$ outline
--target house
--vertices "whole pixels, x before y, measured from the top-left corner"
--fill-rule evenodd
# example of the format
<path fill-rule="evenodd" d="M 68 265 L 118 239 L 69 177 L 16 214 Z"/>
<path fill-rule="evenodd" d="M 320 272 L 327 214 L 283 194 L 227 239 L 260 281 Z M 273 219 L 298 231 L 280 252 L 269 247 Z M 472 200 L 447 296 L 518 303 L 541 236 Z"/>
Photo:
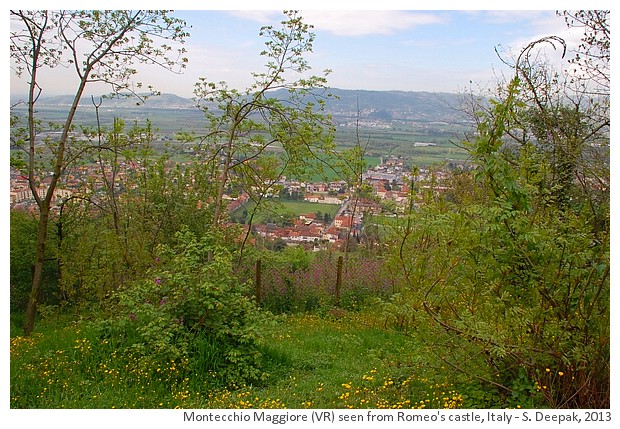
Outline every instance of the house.
<path fill-rule="evenodd" d="M 323 232 L 322 237 L 323 240 L 326 240 L 331 243 L 335 243 L 338 241 L 339 237 L 339 231 L 335 228 L 337 227 L 332 227 Z"/>
<path fill-rule="evenodd" d="M 307 224 L 309 221 L 310 223 L 316 219 L 316 214 L 314 213 L 309 213 L 307 214 L 301 214 L 299 217 L 299 219 L 303 222 Z"/>
<path fill-rule="evenodd" d="M 352 218 L 349 216 L 337 216 L 334 220 L 334 226 L 337 228 L 350 228 L 352 224 Z"/>
<path fill-rule="evenodd" d="M 304 195 L 304 200 L 308 202 L 315 203 L 319 203 L 324 197 L 314 194 Z"/>
<path fill-rule="evenodd" d="M 342 189 L 346 189 L 347 187 L 347 183 L 348 182 L 340 180 L 342 181 L 336 181 L 330 182 L 328 186 L 328 190 L 334 192 L 338 192 Z"/>
<path fill-rule="evenodd" d="M 320 182 L 316 183 L 311 183 L 306 185 L 306 192 L 315 193 L 322 193 L 327 192 L 328 186 L 327 184 Z"/>

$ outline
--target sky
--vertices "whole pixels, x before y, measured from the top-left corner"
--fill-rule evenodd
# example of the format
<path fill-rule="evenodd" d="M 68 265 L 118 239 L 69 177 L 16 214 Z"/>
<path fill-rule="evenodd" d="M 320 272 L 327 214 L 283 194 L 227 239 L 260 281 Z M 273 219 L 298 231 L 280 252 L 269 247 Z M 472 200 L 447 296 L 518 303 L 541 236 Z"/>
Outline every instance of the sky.
<path fill-rule="evenodd" d="M 173 16 L 184 19 L 191 28 L 185 45 L 189 61 L 187 69 L 180 76 L 155 67 L 140 69 L 137 79 L 145 84 L 151 84 L 159 91 L 192 98 L 194 85 L 201 77 L 213 82 L 225 81 L 231 87 L 242 90 L 252 83 L 251 73 L 264 71 L 266 58 L 259 56 L 266 40 L 258 35 L 263 25 L 278 26 L 284 17 L 282 10 L 292 8 L 298 9 L 306 22 L 314 26 L 312 31 L 316 36 L 312 53 L 307 58 L 314 74 L 321 74 L 326 68 L 332 71 L 327 77 L 329 86 L 344 89 L 462 92 L 473 86 L 480 87 L 492 86 L 502 74 L 511 73 L 498 55 L 497 50 L 507 59 L 532 41 L 551 35 L 564 37 L 570 47 L 578 40 L 575 32 L 569 35 L 563 18 L 556 15 L 555 9 L 571 6 L 565 2 L 537 2 L 539 8 L 494 10 L 478 8 L 463 9 L 469 2 L 432 2 L 437 9 L 411 10 L 411 2 L 380 2 L 385 9 L 350 9 L 334 6 L 334 2 L 260 2 L 261 9 L 246 9 L 243 2 L 217 1 L 198 3 L 209 6 L 210 10 L 197 10 L 194 2 L 178 1 Z M 76 84 L 68 77 L 68 70 L 60 69 L 53 74 L 42 76 L 44 95 L 72 94 Z M 11 94 L 24 93 L 25 79 L 19 80 L 11 73 Z M 143 2 L 128 2 L 134 8 L 139 8 Z M 162 2 L 161 7 L 171 7 L 171 2 Z M 552 49 L 548 49 L 551 57 L 558 56 Z M 517 7 L 509 2 L 502 6 Z M 45 7 L 55 8 L 53 2 Z M 158 1 L 150 1 L 147 8 Z"/>

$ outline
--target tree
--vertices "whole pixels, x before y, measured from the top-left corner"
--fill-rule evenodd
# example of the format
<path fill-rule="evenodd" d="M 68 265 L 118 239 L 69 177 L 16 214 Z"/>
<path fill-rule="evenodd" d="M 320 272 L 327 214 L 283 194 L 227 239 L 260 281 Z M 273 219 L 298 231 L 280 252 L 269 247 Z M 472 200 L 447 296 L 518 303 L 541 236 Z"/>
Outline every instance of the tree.
<path fill-rule="evenodd" d="M 609 193 L 610 187 L 609 162 L 610 96 L 609 92 L 610 70 L 608 11 L 565 11 L 561 14 L 570 28 L 583 28 L 582 42 L 572 50 L 564 40 L 556 36 L 544 37 L 525 46 L 516 58 L 501 53 L 501 60 L 514 70 L 514 74 L 518 79 L 518 98 L 515 109 L 519 114 L 513 115 L 505 125 L 503 139 L 506 143 L 500 150 L 515 163 L 524 151 L 530 154 L 528 163 L 521 166 L 529 169 L 530 184 L 539 188 L 545 204 L 550 203 L 566 209 L 582 208 L 591 212 L 594 217 L 593 227 L 603 230 L 609 221 Z M 470 96 L 467 101 L 478 126 L 497 112 L 487 102 L 488 98 Z M 505 102 L 508 96 L 509 82 L 499 82 L 497 94 L 492 97 L 499 103 Z M 546 54 L 552 50 L 560 53 L 563 61 L 558 64 L 549 60 Z"/>
<path fill-rule="evenodd" d="M 610 181 L 609 160 L 610 96 L 610 32 L 609 11 L 604 10 L 561 11 L 569 28 L 579 28 L 583 30 L 581 42 L 571 53 L 572 57 L 567 61 L 574 67 L 569 71 L 567 80 L 573 84 L 575 92 L 585 107 L 579 110 L 582 126 L 577 136 L 585 140 L 583 161 L 575 175 L 587 206 L 594 214 L 598 225 L 609 223 L 609 199 Z"/>
<path fill-rule="evenodd" d="M 32 277 L 32 262 L 34 258 L 36 233 L 37 229 L 37 219 L 28 212 L 20 210 L 11 210 L 10 215 L 10 303 L 11 317 L 18 313 L 21 318 L 20 312 L 27 306 Z M 58 267 L 52 258 L 46 257 L 44 281 L 42 283 L 42 289 L 45 294 L 45 304 L 56 304 L 58 300 Z M 17 318 L 14 320 L 22 320 Z"/>
<path fill-rule="evenodd" d="M 509 82 L 500 82 L 498 94 L 479 110 L 475 135 L 462 145 L 469 150 L 474 170 L 455 177 L 449 199 L 434 198 L 407 216 L 407 227 L 397 235 L 401 249 L 393 249 L 394 261 L 401 267 L 405 289 L 392 311 L 414 316 L 417 325 L 430 327 L 418 332 L 443 363 L 457 372 L 495 387 L 508 406 L 549 406 L 555 408 L 609 408 L 610 298 L 609 159 L 608 117 L 600 107 L 607 104 L 603 91 L 592 97 L 583 89 L 596 87 L 586 80 L 575 86 L 574 73 L 555 70 L 538 49 L 551 46 L 564 52 L 565 42 L 554 35 L 527 45 L 512 64 L 514 73 Z"/>
<path fill-rule="evenodd" d="M 276 193 L 272 186 L 284 173 L 301 174 L 306 170 L 311 160 L 320 159 L 322 154 L 333 150 L 333 128 L 323 110 L 325 98 L 330 96 L 325 91 L 327 69 L 322 76 L 305 76 L 310 68 L 305 56 L 312 51 L 314 36 L 309 25 L 294 11 L 285 11 L 286 20 L 282 21 L 280 30 L 270 26 L 263 27 L 259 34 L 267 39 L 265 43 L 266 49 L 260 53 L 267 58 L 266 70 L 261 73 L 253 73 L 254 83 L 243 92 L 229 88 L 225 82 L 214 83 L 202 78 L 194 85 L 199 107 L 203 110 L 207 119 L 208 134 L 199 139 L 203 155 L 215 165 L 218 173 L 217 188 L 213 197 L 213 226 L 219 225 L 223 220 L 225 191 L 232 182 L 241 187 L 258 205 L 267 193 Z M 268 151 L 274 147 L 281 151 L 278 156 L 269 155 Z M 291 73 L 299 77 L 292 80 L 288 77 Z"/>
<path fill-rule="evenodd" d="M 592 214 L 577 207 L 556 205 L 545 193 L 547 189 L 537 185 L 540 176 L 534 174 L 536 161 L 539 170 L 546 170 L 546 160 L 522 149 L 517 156 L 505 149 L 506 129 L 526 106 L 518 104 L 520 81 L 515 77 L 508 89 L 509 96 L 502 102 L 492 101 L 492 115 L 478 127 L 478 137 L 467 144 L 477 169 L 459 180 L 472 179 L 467 188 L 470 195 L 458 194 L 459 202 L 432 200 L 407 216 L 409 227 L 399 234 L 400 250 L 393 248 L 394 262 L 400 265 L 405 287 L 400 296 L 407 298 L 390 310 L 392 316 L 406 314 L 415 319 L 421 337 L 444 364 L 472 380 L 477 380 L 497 389 L 498 395 L 509 406 L 538 406 L 542 403 L 553 408 L 603 408 L 609 406 L 610 281 L 609 276 L 609 231 L 592 228 Z"/>
<path fill-rule="evenodd" d="M 365 159 L 366 151 L 370 142 L 369 136 L 363 146 L 360 134 L 360 117 L 359 100 L 356 98 L 357 109 L 355 135 L 355 145 L 350 149 L 341 152 L 336 162 L 336 170 L 342 180 L 346 182 L 348 189 L 352 190 L 352 198 L 346 203 L 346 207 L 350 214 L 350 222 L 351 226 L 347 230 L 346 238 L 344 248 L 344 253 L 345 263 L 348 262 L 348 255 L 352 241 L 351 236 L 353 229 L 354 219 L 357 213 L 357 207 L 365 193 L 368 193 L 370 184 L 364 182 L 363 175 L 368 166 Z"/>
<path fill-rule="evenodd" d="M 132 79 L 137 72 L 134 63 L 157 65 L 172 70 L 185 65 L 186 59 L 181 57 L 183 49 L 173 56 L 173 48 L 164 43 L 168 40 L 181 43 L 187 35 L 185 31 L 185 22 L 171 17 L 167 11 L 17 11 L 11 11 L 12 27 L 10 39 L 10 50 L 14 71 L 19 75 L 28 78 L 27 125 L 16 134 L 13 143 L 24 151 L 28 168 L 28 182 L 39 209 L 39 220 L 36 255 L 31 291 L 27 308 L 24 330 L 26 335 L 32 333 L 40 291 L 48 225 L 55 192 L 68 166 L 81 157 L 88 148 L 74 134 L 74 117 L 87 86 L 94 83 L 104 84 L 115 94 L 136 95 L 141 86 L 138 82 L 134 87 Z M 43 171 L 51 170 L 50 181 L 44 194 L 40 196 L 37 189 L 41 179 L 37 163 L 39 148 L 38 136 L 39 132 L 36 103 L 43 90 L 41 80 L 42 74 L 58 66 L 65 66 L 75 74 L 77 84 L 71 105 L 64 121 L 59 127 L 60 135 L 57 141 L 45 141 L 45 154 L 50 160 L 49 168 Z M 154 42 L 156 38 L 165 42 L 160 45 Z"/>
<path fill-rule="evenodd" d="M 608 97 L 610 93 L 610 33 L 609 10 L 580 10 L 576 11 L 563 11 L 557 13 L 564 17 L 568 28 L 583 28 L 581 42 L 573 52 L 574 56 L 569 61 L 574 67 L 571 71 L 571 75 L 575 82 L 579 83 L 581 89 L 591 95 Z M 603 106 L 608 109 L 608 103 Z"/>

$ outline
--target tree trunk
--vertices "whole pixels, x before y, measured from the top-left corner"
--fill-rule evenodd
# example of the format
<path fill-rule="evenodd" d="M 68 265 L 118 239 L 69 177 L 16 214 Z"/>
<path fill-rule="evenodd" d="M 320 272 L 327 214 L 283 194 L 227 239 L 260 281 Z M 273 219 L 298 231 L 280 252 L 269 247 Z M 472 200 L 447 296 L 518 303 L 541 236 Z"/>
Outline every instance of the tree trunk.
<path fill-rule="evenodd" d="M 54 194 L 61 176 L 66 168 L 65 161 L 65 152 L 71 126 L 81 97 L 87 82 L 86 78 L 83 78 L 77 91 L 58 142 L 52 177 L 44 198 L 40 198 L 37 193 L 36 180 L 34 169 L 35 138 L 34 129 L 34 99 L 31 94 L 29 101 L 30 141 L 30 154 L 29 175 L 28 179 L 30 187 L 39 209 L 39 226 L 37 238 L 37 244 L 32 286 L 26 311 L 26 318 L 23 331 L 26 336 L 31 334 L 34 328 L 34 324 L 41 287 L 49 218 Z"/>
<path fill-rule="evenodd" d="M 47 232 L 49 220 L 50 206 L 47 204 L 42 204 L 40 208 L 39 222 L 37 239 L 35 265 L 34 263 L 32 286 L 27 306 L 24 327 L 24 334 L 27 336 L 31 334 L 34 328 L 34 324 L 37 310 L 38 303 L 41 291 L 41 286 L 43 278 L 43 273 Z"/>
<path fill-rule="evenodd" d="M 222 216 L 224 203 L 223 198 L 228 180 L 229 172 L 231 167 L 233 152 L 232 154 L 236 126 L 236 122 L 235 125 L 231 131 L 228 140 L 226 158 L 225 162 L 222 168 L 222 172 L 220 176 L 218 187 L 218 191 L 215 203 L 213 222 L 213 227 L 218 227 Z"/>

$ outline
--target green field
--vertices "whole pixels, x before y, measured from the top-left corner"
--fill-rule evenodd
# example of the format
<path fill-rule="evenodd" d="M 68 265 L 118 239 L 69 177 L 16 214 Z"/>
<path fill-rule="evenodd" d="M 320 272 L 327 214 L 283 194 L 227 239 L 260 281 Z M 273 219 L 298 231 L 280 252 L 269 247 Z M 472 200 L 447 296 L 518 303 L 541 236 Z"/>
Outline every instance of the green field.
<path fill-rule="evenodd" d="M 282 200 L 276 207 L 272 204 L 266 205 L 256 213 L 252 221 L 253 224 L 265 223 L 265 221 L 276 221 L 282 217 L 292 216 L 297 217 L 300 215 L 320 212 L 324 215 L 325 213 L 329 214 L 332 219 L 341 205 L 315 203 L 302 201 Z M 256 205 L 252 202 L 249 202 L 230 215 L 233 219 L 240 221 L 245 210 L 250 213 Z"/>
<path fill-rule="evenodd" d="M 293 175 L 286 175 L 292 180 L 302 180 L 307 181 L 311 183 L 322 182 L 328 182 L 340 180 L 345 179 L 339 175 L 334 169 L 329 167 L 330 163 L 332 165 L 336 164 L 332 161 L 328 161 L 328 162 L 322 165 L 322 172 L 320 173 L 311 174 L 309 177 L 298 178 Z M 381 163 L 381 156 L 365 156 L 364 158 L 367 168 L 371 168 L 376 166 Z M 310 169 L 312 169 L 312 164 L 318 164 L 318 161 L 311 164 Z"/>
<path fill-rule="evenodd" d="M 298 201 L 283 201 L 282 203 L 286 211 L 289 211 L 297 215 L 320 212 L 325 213 L 329 213 L 333 217 L 337 211 L 340 206 L 332 204 L 325 204 L 308 202 Z"/>
<path fill-rule="evenodd" d="M 388 129 L 361 128 L 357 130 L 350 128 L 337 128 L 335 140 L 337 149 L 348 149 L 359 144 L 364 148 L 369 168 L 379 164 L 381 156 L 402 156 L 411 164 L 423 166 L 445 162 L 447 160 L 464 160 L 467 154 L 451 142 L 461 142 L 464 134 L 471 127 L 461 124 L 395 123 Z M 184 132 L 202 135 L 206 133 L 204 115 L 199 109 L 167 109 L 161 108 L 149 109 L 134 107 L 129 108 L 101 110 L 100 115 L 101 124 L 105 127 L 110 127 L 115 117 L 119 117 L 129 124 L 137 123 L 143 126 L 148 119 L 152 124 L 157 139 L 163 139 L 174 144 L 178 133 Z M 87 102 L 77 113 L 76 124 L 94 127 L 98 121 L 94 107 Z M 66 114 L 66 107 L 43 106 L 41 113 L 42 123 L 62 121 Z M 337 179 L 337 174 L 326 166 L 324 175 L 317 175 L 311 178 L 312 181 L 329 180 Z M 431 147 L 415 147 L 414 142 L 424 142 L 436 144 Z M 13 110 L 22 115 L 24 110 L 18 107 Z M 155 146 L 160 147 L 163 142 L 156 142 Z"/>
<path fill-rule="evenodd" d="M 403 124 L 382 130 L 366 129 L 360 130 L 361 138 L 366 149 L 365 153 L 370 157 L 391 156 L 402 156 L 409 164 L 423 167 L 443 163 L 447 161 L 464 161 L 467 157 L 466 151 L 454 144 L 462 141 L 466 131 L 470 131 L 470 126 L 458 124 L 427 125 L 421 126 L 417 124 Z M 336 137 L 337 147 L 348 148 L 358 143 L 358 135 L 351 129 L 338 130 Z M 435 144 L 427 147 L 414 146 L 418 142 Z"/>

